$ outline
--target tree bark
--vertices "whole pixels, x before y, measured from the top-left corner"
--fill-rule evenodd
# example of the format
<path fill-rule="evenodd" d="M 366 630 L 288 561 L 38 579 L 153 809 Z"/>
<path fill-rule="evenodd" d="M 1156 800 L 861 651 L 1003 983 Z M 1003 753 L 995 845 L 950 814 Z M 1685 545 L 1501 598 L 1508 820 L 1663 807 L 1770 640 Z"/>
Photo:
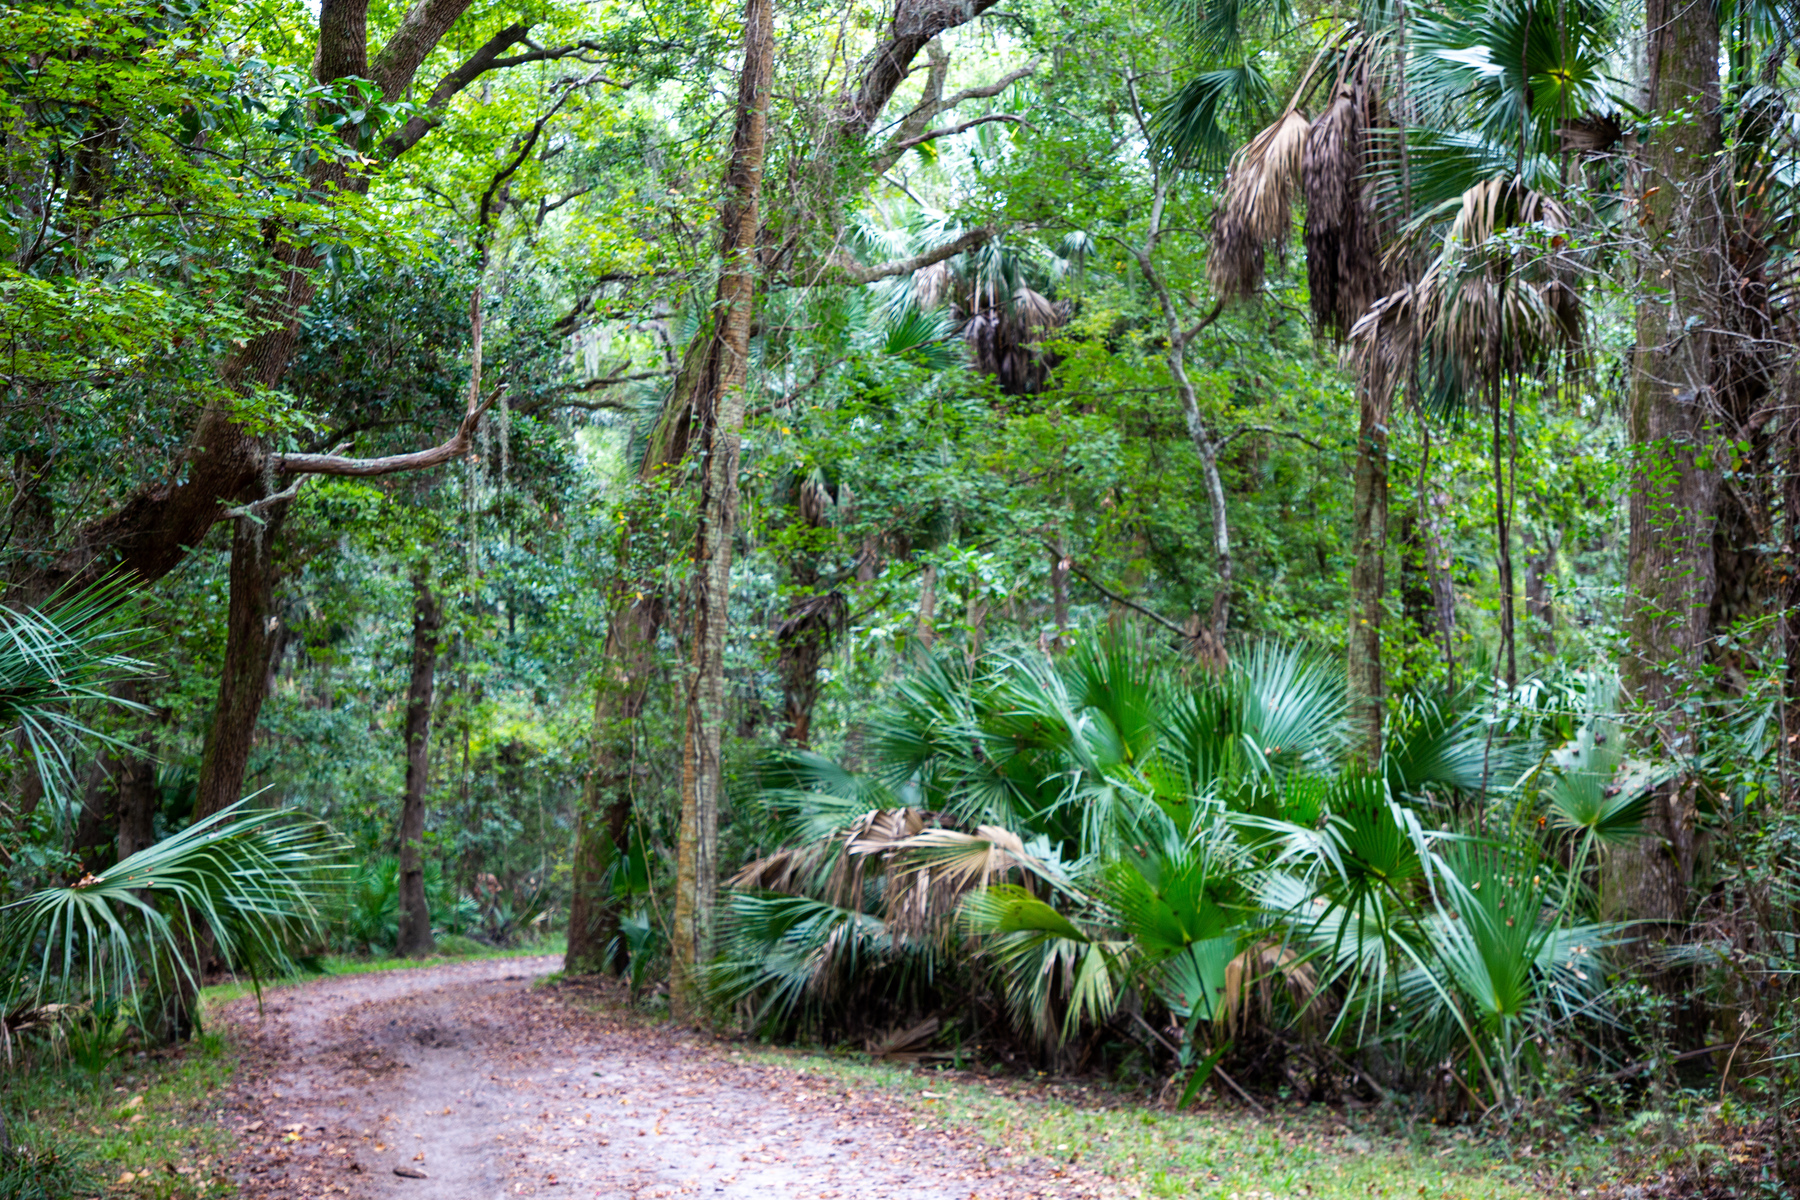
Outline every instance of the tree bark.
<path fill-rule="evenodd" d="M 619 973 L 627 966 L 625 950 L 619 939 L 621 911 L 608 886 L 614 866 L 627 849 L 634 790 L 634 732 L 647 698 L 656 642 L 667 612 L 660 597 L 651 592 L 637 599 L 619 599 L 613 607 L 602 657 L 606 672 L 596 691 L 593 725 L 593 758 L 578 814 L 570 917 L 564 971 L 570 974 Z"/>
<path fill-rule="evenodd" d="M 999 0 L 897 0 L 885 39 L 862 61 L 858 88 L 853 97 L 847 97 L 836 118 L 841 135 L 852 140 L 867 137 L 897 88 L 904 81 L 917 54 L 942 33 L 973 20 L 995 5 Z"/>
<path fill-rule="evenodd" d="M 1382 754 L 1385 693 L 1381 653 L 1381 629 L 1385 606 L 1385 571 L 1388 507 L 1388 401 L 1383 389 L 1373 387 L 1359 381 L 1359 428 L 1355 469 L 1351 537 L 1353 555 L 1348 660 L 1348 678 L 1353 732 L 1361 742 L 1363 757 L 1371 770 L 1379 769 Z"/>
<path fill-rule="evenodd" d="M 682 807 L 672 939 L 671 1003 L 677 1020 L 690 1020 L 698 1014 L 698 970 L 711 953 L 717 880 L 716 863 L 717 821 L 723 783 L 721 740 L 725 706 L 724 661 L 732 548 L 738 513 L 738 476 L 750 336 L 756 286 L 759 197 L 766 146 L 767 115 L 773 72 L 772 0 L 745 0 L 745 62 L 741 73 L 731 163 L 724 188 L 722 262 L 708 375 L 713 384 L 697 392 L 696 414 L 702 453 L 700 513 L 695 550 L 694 662 L 687 703 L 683 761 Z"/>
<path fill-rule="evenodd" d="M 226 644 L 213 720 L 205 743 L 193 819 L 209 817 L 241 798 L 258 719 L 266 694 L 273 650 L 278 644 L 279 619 L 274 612 L 275 545 L 290 502 L 278 499 L 267 507 L 261 525 L 252 515 L 239 516 L 234 523 L 230 565 L 230 588 Z"/>
<path fill-rule="evenodd" d="M 1492 464 L 1494 492 L 1500 634 L 1504 665 L 1504 681 L 1509 692 L 1517 686 L 1514 574 L 1512 564 L 1508 493 L 1504 471 L 1505 456 L 1502 435 L 1501 378 L 1496 373 L 1491 383 L 1492 417 Z M 1497 362 L 1499 335 L 1496 331 L 1495 336 Z"/>
<path fill-rule="evenodd" d="M 396 953 L 403 957 L 424 957 L 435 951 L 430 912 L 424 888 L 424 855 L 425 795 L 429 772 L 430 729 L 442 610 L 423 569 L 414 574 L 413 637 L 411 671 L 405 720 L 407 766 L 399 833 L 399 917 Z"/>
<path fill-rule="evenodd" d="M 1639 274 L 1657 285 L 1639 302 L 1628 427 L 1634 470 L 1630 485 L 1627 613 L 1628 651 L 1620 667 L 1629 697 L 1652 713 L 1658 754 L 1685 754 L 1694 750 L 1692 730 L 1682 707 L 1683 693 L 1700 685 L 1716 576 L 1714 532 L 1721 486 L 1713 390 L 1718 350 L 1712 330 L 1717 298 L 1727 282 L 1716 158 L 1721 148 L 1718 27 L 1713 9 L 1676 0 L 1648 0 L 1650 112 L 1660 119 L 1691 111 L 1654 134 L 1643 150 L 1639 222 L 1651 234 Z M 1682 918 L 1696 852 L 1694 790 L 1678 781 L 1653 796 L 1645 837 L 1615 848 L 1608 854 L 1602 896 L 1605 917 L 1655 922 Z"/>

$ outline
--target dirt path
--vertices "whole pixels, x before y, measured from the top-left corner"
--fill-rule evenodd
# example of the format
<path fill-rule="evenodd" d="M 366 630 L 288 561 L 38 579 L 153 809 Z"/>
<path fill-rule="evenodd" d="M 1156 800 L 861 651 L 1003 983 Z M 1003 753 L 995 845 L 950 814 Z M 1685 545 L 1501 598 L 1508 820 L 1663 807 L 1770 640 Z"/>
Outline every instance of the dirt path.
<path fill-rule="evenodd" d="M 918 1129 L 896 1105 L 800 1071 L 742 1061 L 731 1045 L 623 1019 L 590 987 L 533 987 L 533 980 L 561 966 L 555 958 L 523 958 L 323 979 L 269 993 L 260 1017 L 254 1001 L 236 1001 L 224 1014 L 246 1056 L 231 1106 L 241 1140 L 234 1172 L 245 1196 L 491 1200 L 530 1195 L 656 1200 L 660 1197 L 949 1200 L 1100 1196 L 1101 1181 L 1064 1165 L 1000 1155 L 978 1138 Z"/>

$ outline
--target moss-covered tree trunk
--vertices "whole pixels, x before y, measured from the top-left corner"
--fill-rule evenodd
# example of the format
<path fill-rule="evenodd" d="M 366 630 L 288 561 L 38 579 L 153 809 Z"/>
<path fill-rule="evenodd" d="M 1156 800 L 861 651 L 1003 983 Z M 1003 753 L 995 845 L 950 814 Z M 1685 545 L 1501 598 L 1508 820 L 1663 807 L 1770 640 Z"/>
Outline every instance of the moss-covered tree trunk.
<path fill-rule="evenodd" d="M 1627 619 L 1629 646 L 1621 671 L 1631 699 L 1654 714 L 1656 754 L 1680 754 L 1692 749 L 1693 731 L 1681 705 L 1685 691 L 1699 685 L 1716 577 L 1713 541 L 1720 491 L 1713 384 L 1717 349 L 1712 331 L 1720 289 L 1726 280 L 1717 157 L 1720 147 L 1719 32 L 1713 10 L 1668 0 L 1649 0 L 1646 12 L 1649 44 L 1649 101 L 1653 116 L 1670 122 L 1654 132 L 1643 149 L 1637 215 L 1645 235 L 1628 426 L 1634 468 L 1630 487 Z M 1603 894 L 1608 916 L 1645 921 L 1675 920 L 1684 915 L 1695 854 L 1694 791 L 1677 783 L 1656 794 L 1647 821 L 1648 836 L 1610 852 Z"/>
<path fill-rule="evenodd" d="M 399 833 L 400 842 L 398 892 L 399 918 L 396 952 L 403 957 L 424 957 L 435 950 L 424 883 L 424 857 L 425 793 L 428 779 L 431 716 L 442 613 L 427 576 L 421 570 L 413 578 L 414 594 L 412 661 L 405 718 L 406 774 Z"/>
<path fill-rule="evenodd" d="M 1382 390 L 1363 383 L 1359 385 L 1359 427 L 1354 475 L 1351 541 L 1352 556 L 1350 625 L 1348 643 L 1348 680 L 1354 736 L 1360 741 L 1366 762 L 1372 769 L 1379 767 L 1382 749 L 1385 690 L 1381 654 L 1381 629 L 1385 606 L 1385 569 L 1389 496 L 1388 431 L 1388 402 Z"/>
<path fill-rule="evenodd" d="M 694 658 L 686 705 L 681 816 L 676 865 L 677 881 L 671 941 L 673 1011 L 678 1020 L 692 1019 L 697 1011 L 698 968 L 711 953 L 717 878 L 717 828 L 723 781 L 721 746 L 725 707 L 724 654 L 733 541 L 739 513 L 739 465 L 750 337 L 756 287 L 759 204 L 773 68 L 772 0 L 745 0 L 744 59 L 737 101 L 737 118 L 724 192 L 720 276 L 706 380 L 696 391 L 695 412 L 700 464 L 701 504 L 695 544 Z"/>

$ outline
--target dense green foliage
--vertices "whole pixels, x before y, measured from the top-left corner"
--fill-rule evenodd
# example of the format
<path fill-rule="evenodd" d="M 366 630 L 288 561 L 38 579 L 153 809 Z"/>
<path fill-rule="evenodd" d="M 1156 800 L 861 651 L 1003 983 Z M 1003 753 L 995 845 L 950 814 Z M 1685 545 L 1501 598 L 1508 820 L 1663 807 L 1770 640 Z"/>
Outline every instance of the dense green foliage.
<path fill-rule="evenodd" d="M 728 883 L 708 986 L 714 1019 L 833 1043 L 956 1037 L 1062 1066 L 1372 1098 L 1508 1125 L 1564 1104 L 1620 1116 L 1691 1086 L 1733 1095 L 1790 1133 L 1800 1041 L 1795 713 L 1800 711 L 1800 427 L 1795 424 L 1793 19 L 1781 6 L 1723 5 L 1716 17 L 1543 0 L 1376 5 L 776 5 L 739 468 L 725 538 L 705 524 L 704 467 L 734 459 L 708 350 L 731 324 L 720 214 L 742 212 L 741 13 L 682 1 L 469 5 L 45 2 L 0 9 L 1 188 L 0 724 L 8 729 L 0 897 L 9 918 L 0 1021 L 61 1001 L 179 1031 L 182 997 L 207 968 L 265 971 L 314 954 L 406 951 L 408 922 L 496 946 L 568 926 L 571 967 L 623 969 L 646 996 L 682 953 L 672 920 L 700 860 Z M 730 554 L 719 844 L 695 860 L 703 581 Z"/>

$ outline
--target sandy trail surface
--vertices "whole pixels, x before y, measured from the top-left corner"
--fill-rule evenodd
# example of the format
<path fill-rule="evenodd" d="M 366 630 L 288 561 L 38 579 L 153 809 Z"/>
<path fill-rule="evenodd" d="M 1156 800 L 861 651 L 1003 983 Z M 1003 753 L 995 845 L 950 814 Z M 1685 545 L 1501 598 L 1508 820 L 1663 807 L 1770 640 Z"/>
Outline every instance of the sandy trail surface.
<path fill-rule="evenodd" d="M 536 985 L 534 981 L 561 966 L 556 958 L 520 958 L 328 978 L 267 992 L 260 1013 L 254 999 L 234 1002 L 223 1015 L 245 1057 L 228 1109 L 239 1139 L 232 1173 L 245 1197 L 395 1197 L 407 1200 L 494 1200 L 525 1195 L 652 1199 L 660 1197 L 949 1200 L 1101 1196 L 1102 1180 L 1069 1165 L 1010 1155 L 972 1135 L 922 1129 L 896 1104 L 800 1069 L 747 1061 L 730 1043 L 625 1017 L 614 992 L 591 984 Z"/>

